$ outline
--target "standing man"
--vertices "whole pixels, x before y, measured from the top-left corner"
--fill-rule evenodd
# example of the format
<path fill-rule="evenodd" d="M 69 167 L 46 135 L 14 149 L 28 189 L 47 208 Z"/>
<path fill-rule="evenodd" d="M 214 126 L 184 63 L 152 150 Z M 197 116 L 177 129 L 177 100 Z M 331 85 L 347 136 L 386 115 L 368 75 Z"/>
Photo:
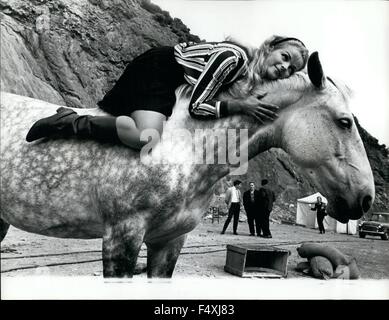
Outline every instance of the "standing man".
<path fill-rule="evenodd" d="M 263 179 L 261 182 L 262 187 L 259 189 L 260 197 L 260 202 L 259 209 L 260 207 L 261 225 L 263 233 L 263 237 L 268 238 L 272 238 L 272 237 L 269 226 L 269 217 L 273 207 L 273 204 L 275 200 L 275 195 L 273 191 L 266 187 L 265 187 L 268 183 L 268 179 Z"/>
<path fill-rule="evenodd" d="M 320 233 L 320 234 L 324 234 L 325 232 L 325 230 L 323 222 L 324 218 L 327 214 L 326 213 L 326 207 L 325 203 L 322 202 L 322 198 L 319 196 L 317 197 L 317 201 L 314 206 L 315 207 L 311 207 L 312 212 L 313 211 L 317 211 L 317 220 Z"/>
<path fill-rule="evenodd" d="M 259 213 L 259 191 L 255 189 L 255 185 L 253 181 L 249 183 L 250 189 L 246 191 L 243 195 L 243 203 L 245 210 L 247 214 L 249 228 L 250 236 L 255 236 L 255 231 L 256 229 L 257 236 L 261 236 L 261 227 Z M 255 230 L 254 227 L 254 221 L 255 223 Z"/>
<path fill-rule="evenodd" d="M 224 234 L 232 218 L 232 216 L 234 217 L 233 224 L 233 231 L 234 235 L 237 235 L 237 230 L 239 219 L 240 208 L 241 196 L 240 190 L 241 186 L 241 181 L 239 180 L 235 180 L 233 184 L 234 184 L 234 186 L 228 189 L 226 193 L 226 197 L 225 200 L 228 207 L 229 207 L 229 211 L 227 219 L 225 223 L 222 231 L 221 234 Z"/>

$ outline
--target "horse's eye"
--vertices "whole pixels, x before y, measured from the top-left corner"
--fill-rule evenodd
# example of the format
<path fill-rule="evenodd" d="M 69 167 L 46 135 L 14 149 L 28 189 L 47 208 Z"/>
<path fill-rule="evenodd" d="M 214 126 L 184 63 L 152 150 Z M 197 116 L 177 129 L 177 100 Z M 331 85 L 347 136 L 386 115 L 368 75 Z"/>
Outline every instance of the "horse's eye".
<path fill-rule="evenodd" d="M 352 123 L 351 119 L 347 118 L 342 118 L 338 120 L 339 124 L 342 128 L 349 129 L 351 128 L 352 124 Z"/>

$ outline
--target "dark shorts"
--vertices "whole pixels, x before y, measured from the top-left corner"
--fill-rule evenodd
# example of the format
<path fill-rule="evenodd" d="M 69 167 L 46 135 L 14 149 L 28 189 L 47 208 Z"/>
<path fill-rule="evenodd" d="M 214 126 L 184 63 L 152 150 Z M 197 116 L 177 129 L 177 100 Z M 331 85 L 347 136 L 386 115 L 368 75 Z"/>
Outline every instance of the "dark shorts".
<path fill-rule="evenodd" d="M 175 95 L 175 91 L 178 86 L 185 83 L 183 68 L 175 60 L 173 47 L 157 47 L 149 50 L 137 57 L 127 65 L 125 70 L 114 86 L 104 97 L 98 104 L 103 110 L 115 116 L 124 115 L 130 116 L 133 111 L 138 110 L 149 110 L 161 113 L 168 117 L 172 114 L 173 107 L 176 101 Z"/>

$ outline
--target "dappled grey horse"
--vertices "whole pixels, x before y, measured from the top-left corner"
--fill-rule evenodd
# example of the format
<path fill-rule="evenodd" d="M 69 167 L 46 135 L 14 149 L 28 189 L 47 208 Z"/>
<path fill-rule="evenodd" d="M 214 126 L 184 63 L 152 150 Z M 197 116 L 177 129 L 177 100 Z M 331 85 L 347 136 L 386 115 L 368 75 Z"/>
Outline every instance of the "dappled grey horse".
<path fill-rule="evenodd" d="M 225 164 L 193 163 L 193 146 L 184 139 L 168 139 L 156 145 L 152 151 L 144 157 L 147 161 L 141 161 L 139 153 L 125 147 L 73 139 L 41 140 L 30 144 L 25 141 L 26 134 L 33 123 L 39 119 L 53 114 L 58 106 L 43 101 L 1 92 L 1 241 L 5 236 L 10 224 L 25 231 L 49 236 L 67 238 L 103 238 L 103 268 L 105 277 L 121 277 L 133 275 L 138 253 L 143 242 L 147 245 L 147 272 L 149 277 L 171 277 L 187 233 L 194 229 L 200 221 L 210 202 L 216 182 L 238 167 L 228 159 Z M 281 148 L 309 175 L 329 202 L 327 210 L 330 216 L 342 222 L 359 218 L 369 210 L 375 195 L 373 177 L 366 153 L 348 106 L 349 102 L 347 88 L 325 77 L 317 55 L 313 53 L 308 62 L 308 76 L 303 73 L 262 86 L 258 90 L 268 92 L 264 100 L 281 106 L 277 121 L 262 125 L 247 116 L 238 115 L 213 121 L 198 121 L 190 117 L 187 108 L 190 97 L 190 87 L 177 88 L 177 100 L 172 117 L 167 122 L 162 136 L 175 136 L 179 128 L 186 128 L 196 142 L 206 140 L 204 147 L 214 142 L 207 129 L 212 129 L 227 135 L 229 129 L 247 129 L 248 141 L 241 141 L 242 152 L 247 152 L 247 160 L 272 147 Z M 219 143 L 214 155 L 229 154 L 231 146 Z M 104 114 L 97 108 L 76 110 L 81 114 Z"/>

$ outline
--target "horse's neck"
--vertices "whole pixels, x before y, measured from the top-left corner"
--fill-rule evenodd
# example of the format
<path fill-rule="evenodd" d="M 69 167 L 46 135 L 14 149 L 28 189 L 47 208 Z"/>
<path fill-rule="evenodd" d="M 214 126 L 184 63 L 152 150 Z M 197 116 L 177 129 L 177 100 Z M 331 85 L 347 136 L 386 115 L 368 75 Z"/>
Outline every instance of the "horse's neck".
<path fill-rule="evenodd" d="M 263 125 L 252 119 L 247 116 L 239 115 L 230 116 L 225 118 L 213 120 L 195 120 L 189 116 L 188 107 L 191 91 L 191 86 L 183 86 L 177 89 L 177 103 L 174 109 L 173 115 L 167 123 L 166 129 L 173 131 L 179 129 L 185 129 L 193 133 L 203 131 L 203 138 L 209 138 L 209 134 L 206 130 L 210 129 L 214 131 L 223 132 L 226 137 L 230 133 L 246 130 L 247 134 L 248 142 L 247 146 L 250 159 L 259 153 L 263 152 L 273 147 L 282 147 L 279 138 L 279 129 L 282 125 L 281 121 Z M 308 80 L 306 75 L 300 73 L 288 79 L 263 84 L 252 90 L 252 94 L 257 95 L 266 92 L 266 96 L 260 100 L 264 102 L 271 103 L 279 106 L 279 114 L 299 101 L 306 89 Z M 230 98 L 228 93 L 224 93 L 217 97 L 226 100 Z"/>
<path fill-rule="evenodd" d="M 177 99 L 179 105 L 175 106 L 172 116 L 166 123 L 164 128 L 162 137 L 163 145 L 156 147 L 165 154 L 161 156 L 166 163 L 179 164 L 186 168 L 187 173 L 195 171 L 198 177 L 199 172 L 212 185 L 226 175 L 232 172 L 239 173 L 244 174 L 248 161 L 259 153 L 272 147 L 272 139 L 273 131 L 271 126 L 264 126 L 258 130 L 258 124 L 251 120 L 246 116 L 237 115 L 220 119 L 210 120 L 197 120 L 190 117 L 188 110 L 189 97 L 186 95 Z"/>
<path fill-rule="evenodd" d="M 177 103 L 173 110 L 171 118 L 166 122 L 162 139 L 164 144 L 156 147 L 165 154 L 159 157 L 166 163 L 178 164 L 188 173 L 196 173 L 195 176 L 202 181 L 206 180 L 208 186 L 213 184 L 229 173 L 244 174 L 250 159 L 263 152 L 273 147 L 281 147 L 280 143 L 279 132 L 282 125 L 282 119 L 262 126 L 255 120 L 243 115 L 236 115 L 220 119 L 210 120 L 197 120 L 190 117 L 188 110 L 190 95 L 188 87 L 184 87 L 177 90 Z M 294 103 L 301 97 L 301 90 L 293 90 L 293 88 L 273 85 L 269 87 L 261 87 L 260 90 L 266 90 L 267 94 L 263 101 L 277 104 L 283 109 Z"/>

